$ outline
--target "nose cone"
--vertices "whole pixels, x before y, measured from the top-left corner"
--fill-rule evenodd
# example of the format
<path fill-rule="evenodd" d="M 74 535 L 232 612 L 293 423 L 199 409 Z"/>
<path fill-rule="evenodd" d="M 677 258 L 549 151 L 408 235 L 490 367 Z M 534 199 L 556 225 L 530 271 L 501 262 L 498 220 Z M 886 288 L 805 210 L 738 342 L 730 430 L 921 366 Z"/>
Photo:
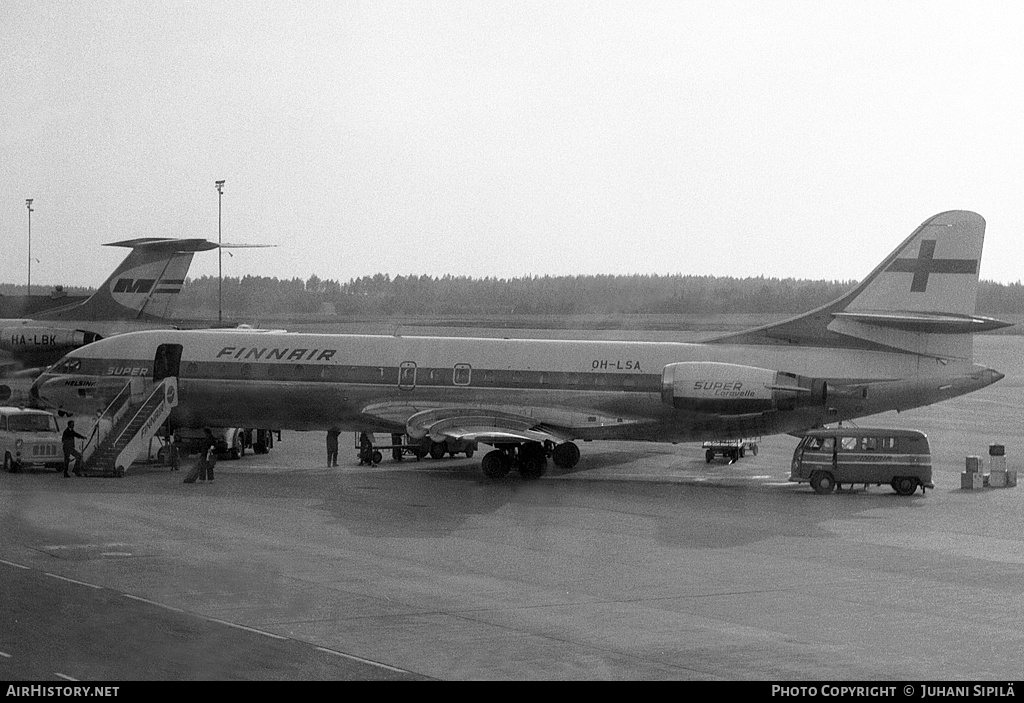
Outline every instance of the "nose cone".
<path fill-rule="evenodd" d="M 56 407 L 46 391 L 46 387 L 51 378 L 48 374 L 44 373 L 37 378 L 32 384 L 29 390 L 29 394 L 35 404 L 44 407 Z"/>

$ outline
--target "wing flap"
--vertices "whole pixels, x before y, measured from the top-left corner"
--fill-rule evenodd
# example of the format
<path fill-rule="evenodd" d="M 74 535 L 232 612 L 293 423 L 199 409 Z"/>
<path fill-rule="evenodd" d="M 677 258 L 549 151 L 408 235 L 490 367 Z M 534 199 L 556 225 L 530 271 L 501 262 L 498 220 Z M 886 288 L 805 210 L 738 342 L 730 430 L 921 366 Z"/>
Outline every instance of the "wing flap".
<path fill-rule="evenodd" d="M 486 443 L 516 441 L 566 441 L 561 434 L 532 417 L 484 408 L 437 408 L 413 414 L 406 422 L 407 434 L 415 440 L 427 436 L 437 442 L 448 438 L 477 441 Z"/>

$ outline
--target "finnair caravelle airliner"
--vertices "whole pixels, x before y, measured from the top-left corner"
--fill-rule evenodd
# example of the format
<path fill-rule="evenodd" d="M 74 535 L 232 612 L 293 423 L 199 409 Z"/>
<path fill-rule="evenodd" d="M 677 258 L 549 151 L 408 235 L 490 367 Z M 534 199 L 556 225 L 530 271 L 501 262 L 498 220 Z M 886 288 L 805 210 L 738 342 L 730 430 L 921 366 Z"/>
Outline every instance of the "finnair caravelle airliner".
<path fill-rule="evenodd" d="M 699 343 L 459 338 L 277 333 L 242 330 L 137 332 L 99 341 L 71 352 L 38 379 L 32 392 L 49 406 L 74 412 L 94 412 L 123 387 L 127 377 L 177 378 L 178 398 L 174 421 L 182 425 L 253 426 L 300 430 L 338 429 L 398 433 L 439 443 L 473 441 L 495 447 L 483 457 L 482 468 L 488 477 L 501 477 L 515 467 L 527 479 L 542 475 L 550 457 L 558 467 L 575 466 L 581 455 L 574 440 L 635 440 L 679 442 L 798 432 L 837 421 L 931 404 L 988 386 L 1004 375 L 973 362 L 973 334 L 1009 326 L 1003 322 L 974 314 L 985 223 L 976 212 L 950 211 L 930 217 L 854 289 L 834 302 L 792 319 Z"/>

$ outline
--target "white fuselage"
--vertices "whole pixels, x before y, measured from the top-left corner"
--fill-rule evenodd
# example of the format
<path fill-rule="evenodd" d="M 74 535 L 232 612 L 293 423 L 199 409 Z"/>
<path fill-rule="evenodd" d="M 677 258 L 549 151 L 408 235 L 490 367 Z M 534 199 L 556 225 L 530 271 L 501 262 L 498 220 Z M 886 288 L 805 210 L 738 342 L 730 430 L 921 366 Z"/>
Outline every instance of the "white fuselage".
<path fill-rule="evenodd" d="M 35 390 L 47 405 L 77 412 L 94 412 L 131 377 L 152 379 L 158 348 L 180 345 L 180 362 L 174 363 L 180 394 L 175 420 L 185 425 L 256 426 L 301 430 L 344 429 L 401 432 L 409 415 L 431 408 L 481 408 L 527 416 L 572 438 L 677 441 L 798 431 L 834 421 L 923 405 L 979 389 L 1001 378 L 998 373 L 967 362 L 888 351 L 759 345 L 729 345 L 656 342 L 537 340 L 274 333 L 219 331 L 145 331 L 100 341 L 74 351 L 40 377 Z M 824 402 L 765 413 L 693 412 L 665 402 L 664 367 L 680 362 L 702 362 L 775 370 L 823 380 L 831 389 Z"/>

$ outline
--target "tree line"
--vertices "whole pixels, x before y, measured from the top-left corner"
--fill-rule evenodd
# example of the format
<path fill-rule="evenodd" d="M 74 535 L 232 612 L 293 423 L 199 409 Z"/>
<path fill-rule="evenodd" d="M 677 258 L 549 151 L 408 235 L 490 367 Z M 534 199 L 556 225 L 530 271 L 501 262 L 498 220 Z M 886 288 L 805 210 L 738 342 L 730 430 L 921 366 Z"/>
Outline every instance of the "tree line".
<path fill-rule="evenodd" d="M 413 275 L 392 277 L 385 273 L 340 282 L 312 276 L 308 279 L 249 276 L 223 278 L 221 306 L 224 315 L 232 319 L 264 319 L 271 316 L 307 315 L 368 316 L 606 315 L 650 314 L 654 315 L 775 314 L 797 314 L 832 301 L 856 286 L 856 281 L 828 281 L 753 277 L 743 278 L 683 275 L 609 275 L 535 276 L 512 278 Z M 216 319 L 218 310 L 218 278 L 212 275 L 187 280 L 179 296 L 177 318 Z M 978 296 L 978 314 L 993 315 L 1024 314 L 1024 283 L 1005 284 L 981 280 Z M 23 296 L 24 286 L 0 283 L 0 296 Z M 94 289 L 68 286 L 64 291 L 71 296 L 89 295 Z M 36 296 L 50 293 L 46 286 L 32 287 Z"/>
<path fill-rule="evenodd" d="M 752 277 L 744 278 L 678 275 L 609 275 L 535 276 L 515 278 L 474 278 L 463 276 L 395 276 L 376 274 L 342 283 L 313 276 L 307 280 L 249 276 L 223 278 L 222 310 L 234 318 L 261 318 L 267 316 L 333 314 L 340 316 L 444 316 L 503 315 L 724 314 L 728 313 L 783 314 L 803 312 L 836 299 L 854 287 L 857 281 L 827 281 Z M 1024 312 L 1024 286 L 1019 282 L 1007 285 L 983 280 L 979 286 L 978 313 L 992 315 Z M 218 280 L 210 275 L 186 281 L 178 310 L 217 312 Z"/>

